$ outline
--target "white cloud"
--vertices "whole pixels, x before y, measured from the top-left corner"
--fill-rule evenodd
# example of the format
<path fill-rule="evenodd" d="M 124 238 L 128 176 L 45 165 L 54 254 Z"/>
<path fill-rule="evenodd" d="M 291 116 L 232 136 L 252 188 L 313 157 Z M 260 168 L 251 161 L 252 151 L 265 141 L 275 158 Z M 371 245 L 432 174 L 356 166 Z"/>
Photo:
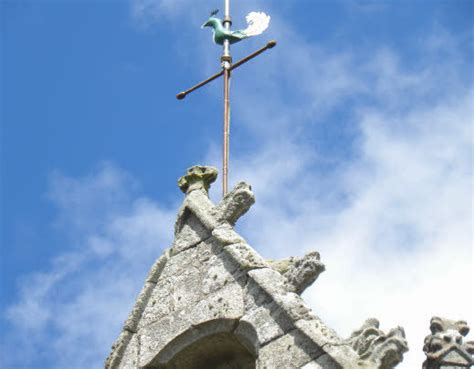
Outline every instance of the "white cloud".
<path fill-rule="evenodd" d="M 258 202 L 238 227 L 259 252 L 272 258 L 301 253 L 311 248 L 321 251 L 328 270 L 305 295 L 316 311 L 345 337 L 369 316 L 377 316 L 385 329 L 398 325 L 405 326 L 411 349 L 400 368 L 419 368 L 424 357 L 421 348 L 432 315 L 440 315 L 456 319 L 463 318 L 474 324 L 472 230 L 472 132 L 473 102 L 471 60 L 466 60 L 461 51 L 466 35 L 455 36 L 440 28 L 417 39 L 415 56 L 408 59 L 386 45 L 370 50 L 352 48 L 346 51 L 314 45 L 307 41 L 267 3 L 264 9 L 272 15 L 271 34 L 281 45 L 264 57 L 264 67 L 258 65 L 258 79 L 250 64 L 248 73 L 236 72 L 233 95 L 233 117 L 260 142 L 250 154 L 239 153 L 231 158 L 231 177 L 233 181 L 244 179 L 252 183 Z M 324 126 L 329 124 L 355 131 L 350 141 L 343 141 L 335 151 L 347 149 L 351 155 L 331 158 L 306 135 L 325 133 Z M 219 149 L 208 153 L 208 162 L 219 166 Z M 342 111 L 352 128 L 333 119 Z M 205 67 L 213 65 L 212 56 L 203 51 Z M 212 197 L 218 197 L 216 188 Z"/>
<path fill-rule="evenodd" d="M 233 114 L 251 135 L 258 137 L 259 145 L 251 154 L 239 153 L 231 158 L 232 180 L 245 179 L 253 186 L 258 202 L 242 220 L 239 229 L 249 242 L 268 258 L 298 255 L 309 249 L 319 250 L 328 269 L 304 296 L 318 314 L 345 337 L 371 315 L 380 318 L 384 330 L 400 324 L 405 327 L 411 349 L 399 369 L 419 368 L 423 359 L 421 348 L 432 315 L 442 315 L 455 319 L 463 318 L 474 325 L 472 227 L 472 129 L 473 103 L 472 80 L 465 80 L 466 62 L 458 52 L 459 46 L 455 37 L 444 32 L 438 39 L 433 33 L 419 44 L 420 61 L 408 62 L 396 51 L 382 45 L 368 55 L 357 48 L 344 52 L 311 44 L 297 36 L 275 9 L 266 9 L 272 16 L 272 33 L 281 44 L 265 58 L 265 68 L 260 68 L 257 82 L 249 64 L 249 73 L 236 73 Z M 20 337 L 33 337 L 31 349 L 53 329 L 50 354 L 59 368 L 83 358 L 77 367 L 94 367 L 102 363 L 154 259 L 170 241 L 174 212 L 138 195 L 137 185 L 127 174 L 107 164 L 90 177 L 75 179 L 55 176 L 50 196 L 59 208 L 58 229 L 66 229 L 72 246 L 65 254 L 55 259 L 47 270 L 25 278 L 18 302 L 8 310 L 11 319 L 22 323 L 17 327 Z M 176 19 L 185 16 L 185 2 L 135 0 L 135 16 Z M 341 111 L 353 131 L 350 140 L 333 140 L 335 153 L 346 149 L 351 155 L 330 157 L 328 151 L 315 144 L 312 137 L 325 132 L 327 124 L 346 129 L 336 118 Z M 210 150 L 207 162 L 219 166 L 219 150 Z M 209 53 L 204 53 L 200 63 L 210 70 L 214 64 Z M 189 11 L 194 21 L 201 6 L 194 1 Z M 213 197 L 218 198 L 219 186 L 214 186 Z M 81 343 L 88 341 L 88 352 Z"/>
<path fill-rule="evenodd" d="M 344 86 L 344 95 L 349 96 L 362 93 L 371 101 L 346 106 L 358 133 L 353 145 L 353 157 L 322 173 L 313 169 L 323 153 L 292 132 L 293 117 L 286 117 L 278 132 L 286 141 L 261 136 L 262 149 L 251 157 L 233 159 L 234 177 L 249 178 L 255 189 L 258 202 L 240 227 L 249 241 L 268 257 L 298 254 L 312 248 L 319 250 L 328 270 L 305 295 L 317 313 L 345 337 L 369 316 L 379 317 L 385 329 L 398 325 L 405 326 L 411 349 L 400 368 L 417 368 L 423 360 L 422 343 L 428 331 L 430 316 L 437 315 L 474 322 L 472 225 L 472 141 L 473 93 L 453 68 L 463 63 L 455 55 L 443 61 L 431 57 L 421 65 L 410 68 L 402 64 L 395 52 L 385 48 L 375 52 L 376 59 L 359 65 L 344 62 L 342 73 L 355 73 L 354 79 L 360 82 Z M 302 124 L 309 124 L 328 115 L 315 108 Z M 253 105 L 247 117 L 252 115 L 255 106 L 260 106 L 264 118 L 268 106 L 252 95 Z M 330 111 L 339 108 L 341 95 L 335 94 Z M 306 86 L 319 89 L 318 79 L 309 79 Z M 288 104 L 283 99 L 280 103 L 283 116 Z M 300 53 L 308 53 L 308 59 L 312 59 L 311 50 L 306 48 Z M 251 122 L 268 126 L 268 120 Z M 270 112 L 279 116 L 280 110 Z"/>
<path fill-rule="evenodd" d="M 53 177 L 49 197 L 58 207 L 58 230 L 64 232 L 67 239 L 64 250 L 42 271 L 27 276 L 22 279 L 17 303 L 8 308 L 7 317 L 15 328 L 9 338 L 7 361 L 6 365 L 32 367 L 39 357 L 43 357 L 53 367 L 93 368 L 102 366 L 111 345 L 117 336 L 140 289 L 146 274 L 158 255 L 170 245 L 176 206 L 173 210 L 159 207 L 147 198 L 138 196 L 136 184 L 128 174 L 110 164 L 100 166 L 95 172 L 83 178 L 69 178 L 57 173 Z"/>

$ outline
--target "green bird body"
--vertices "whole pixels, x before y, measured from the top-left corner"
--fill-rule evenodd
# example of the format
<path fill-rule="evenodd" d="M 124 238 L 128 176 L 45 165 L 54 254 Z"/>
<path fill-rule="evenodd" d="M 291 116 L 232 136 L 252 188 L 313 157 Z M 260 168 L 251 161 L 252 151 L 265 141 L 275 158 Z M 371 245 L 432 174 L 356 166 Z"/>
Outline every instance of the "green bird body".
<path fill-rule="evenodd" d="M 246 38 L 260 34 L 267 28 L 270 20 L 270 17 L 263 13 L 252 12 L 247 15 L 246 20 L 247 18 L 248 27 L 243 30 L 230 31 L 225 28 L 222 20 L 214 16 L 215 13 L 211 15 L 209 19 L 202 26 L 202 28 L 207 27 L 211 27 L 213 31 L 213 41 L 219 45 L 223 45 L 224 40 L 229 40 L 230 45 L 236 43 Z"/>
<path fill-rule="evenodd" d="M 201 28 L 207 27 L 211 27 L 213 30 L 213 39 L 216 44 L 222 45 L 227 38 L 230 44 L 238 42 L 245 38 L 250 37 L 239 31 L 232 31 L 228 30 L 224 27 L 221 19 L 214 17 L 210 17 L 206 23 Z"/>

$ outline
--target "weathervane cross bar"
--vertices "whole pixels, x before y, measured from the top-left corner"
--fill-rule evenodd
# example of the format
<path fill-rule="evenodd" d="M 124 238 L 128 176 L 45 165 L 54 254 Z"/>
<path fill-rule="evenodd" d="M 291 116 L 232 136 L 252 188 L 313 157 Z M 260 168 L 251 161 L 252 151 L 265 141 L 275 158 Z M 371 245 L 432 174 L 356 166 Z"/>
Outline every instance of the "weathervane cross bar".
<path fill-rule="evenodd" d="M 230 85 L 231 71 L 237 68 L 260 54 L 276 45 L 276 41 L 270 41 L 263 47 L 244 58 L 233 64 L 230 52 L 230 44 L 238 42 L 243 39 L 260 34 L 268 27 L 270 17 L 263 13 L 251 12 L 246 17 L 248 25 L 247 29 L 236 31 L 231 31 L 230 27 L 232 23 L 230 15 L 230 0 L 224 0 L 224 17 L 222 21 L 214 16 L 219 12 L 216 10 L 212 12 L 210 17 L 203 27 L 209 26 L 213 28 L 215 43 L 223 45 L 223 53 L 220 59 L 221 63 L 222 71 L 215 74 L 185 91 L 179 93 L 175 96 L 182 101 L 185 97 L 190 93 L 196 90 L 214 80 L 222 76 L 224 77 L 224 114 L 223 141 L 222 188 L 223 196 L 227 195 L 228 189 L 229 144 L 230 130 Z"/>
<path fill-rule="evenodd" d="M 239 67 L 250 60 L 267 50 L 272 48 L 277 45 L 275 40 L 271 40 L 263 47 L 234 63 L 230 67 L 231 71 Z M 210 77 L 203 81 L 193 86 L 187 90 L 181 92 L 176 95 L 176 98 L 180 100 L 184 99 L 188 95 L 192 92 L 220 77 L 224 75 L 224 70 L 214 74 Z"/>

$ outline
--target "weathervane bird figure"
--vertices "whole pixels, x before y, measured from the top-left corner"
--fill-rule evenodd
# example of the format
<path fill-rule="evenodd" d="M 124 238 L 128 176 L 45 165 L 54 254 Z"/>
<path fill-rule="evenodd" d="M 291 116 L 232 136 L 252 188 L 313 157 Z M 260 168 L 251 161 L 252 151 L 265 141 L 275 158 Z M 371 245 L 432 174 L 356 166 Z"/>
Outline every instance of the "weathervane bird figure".
<path fill-rule="evenodd" d="M 248 25 L 246 29 L 233 31 L 225 28 L 222 20 L 216 17 L 218 10 L 214 10 L 210 15 L 209 19 L 200 28 L 211 27 L 213 31 L 213 39 L 216 44 L 223 45 L 225 40 L 228 40 L 230 44 L 233 44 L 250 37 L 259 35 L 265 31 L 268 27 L 270 22 L 270 17 L 263 12 L 251 12 L 245 17 Z"/>
<path fill-rule="evenodd" d="M 230 120 L 230 85 L 231 71 L 235 69 L 267 50 L 272 48 L 276 45 L 276 41 L 271 40 L 263 47 L 235 63 L 232 63 L 232 58 L 230 52 L 230 45 L 239 42 L 244 39 L 261 34 L 268 28 L 271 17 L 262 12 L 251 12 L 246 16 L 247 28 L 240 30 L 232 31 L 230 28 L 232 22 L 230 15 L 230 0 L 224 0 L 224 17 L 222 20 L 216 16 L 219 10 L 212 11 L 208 20 L 201 27 L 211 27 L 213 32 L 213 41 L 217 44 L 223 46 L 223 52 L 220 59 L 222 70 L 185 91 L 179 93 L 175 96 L 182 101 L 188 94 L 207 84 L 220 76 L 224 76 L 224 108 L 223 153 L 222 184 L 223 197 L 228 193 L 228 174 L 229 152 Z"/>

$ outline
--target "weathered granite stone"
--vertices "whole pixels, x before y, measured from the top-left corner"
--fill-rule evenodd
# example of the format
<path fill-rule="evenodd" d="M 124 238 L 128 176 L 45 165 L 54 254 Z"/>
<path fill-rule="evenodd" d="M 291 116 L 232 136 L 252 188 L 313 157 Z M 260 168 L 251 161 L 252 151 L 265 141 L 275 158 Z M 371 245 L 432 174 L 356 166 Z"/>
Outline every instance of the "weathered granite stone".
<path fill-rule="evenodd" d="M 399 327 L 392 329 L 386 334 L 379 329 L 379 324 L 378 319 L 367 319 L 360 329 L 354 331 L 347 341 L 357 353 L 362 360 L 371 364 L 371 367 L 379 369 L 389 369 L 394 367 L 400 363 L 403 359 L 403 354 L 408 351 L 408 347 L 403 328 Z"/>
<path fill-rule="evenodd" d="M 214 206 L 207 196 L 207 192 L 200 190 L 190 192 L 185 199 L 185 204 L 186 208 L 190 210 L 209 231 L 211 231 L 219 225 L 219 222 L 216 218 L 216 210 Z M 184 220 L 180 222 L 186 222 Z"/>
<path fill-rule="evenodd" d="M 153 361 L 153 367 L 165 367 L 168 362 L 172 361 L 175 357 L 181 353 L 189 354 L 186 351 L 189 347 L 194 345 L 204 339 L 218 335 L 227 334 L 231 334 L 234 330 L 237 321 L 230 319 L 218 319 L 216 320 L 212 320 L 201 325 L 193 326 L 183 334 L 179 336 L 168 344 Z M 204 350 L 211 350 L 215 347 L 204 347 Z M 185 366 L 190 367 L 191 365 Z"/>
<path fill-rule="evenodd" d="M 244 243 L 239 243 L 231 245 L 225 247 L 223 252 L 228 255 L 244 270 L 250 270 L 260 268 L 264 268 L 268 266 L 264 259 L 254 251 L 251 247 Z"/>
<path fill-rule="evenodd" d="M 255 198 L 250 186 L 243 182 L 239 182 L 232 191 L 225 195 L 221 202 L 217 205 L 217 218 L 220 221 L 226 221 L 233 225 L 234 225 L 239 218 L 248 211 L 251 206 L 255 203 Z"/>
<path fill-rule="evenodd" d="M 198 281 L 199 282 L 200 274 L 197 270 L 197 266 L 199 262 L 197 247 L 182 252 L 169 258 L 166 264 L 162 268 L 158 282 L 154 284 L 138 323 L 139 329 L 160 319 L 164 316 L 171 313 L 187 302 L 192 301 L 196 301 L 201 297 L 193 292 L 201 290 L 201 285 L 194 286 L 194 290 L 191 286 L 187 286 L 186 281 L 190 281 L 194 282 L 197 276 L 199 276 Z M 183 291 L 179 287 L 184 285 Z M 140 302 L 139 298 L 136 305 Z M 198 249 L 203 249 L 203 246 Z M 188 291 L 191 291 L 188 296 Z M 184 300 L 182 301 L 184 295 Z"/>
<path fill-rule="evenodd" d="M 202 189 L 207 192 L 208 192 L 210 185 L 216 180 L 218 172 L 216 168 L 208 166 L 193 166 L 187 170 L 187 174 L 178 179 L 178 185 L 181 190 L 185 193 L 189 193 L 194 190 L 198 189 Z"/>
<path fill-rule="evenodd" d="M 206 295 L 221 289 L 235 281 L 233 274 L 237 270 L 237 265 L 233 261 L 225 259 L 222 255 L 213 255 L 209 258 L 206 270 L 202 271 L 203 278 L 202 283 L 202 293 Z"/>
<path fill-rule="evenodd" d="M 158 280 L 160 275 L 166 264 L 169 258 L 169 251 L 165 250 L 164 254 L 158 259 L 152 267 L 148 275 L 144 286 L 141 291 L 133 308 L 129 316 L 124 325 L 124 330 L 132 332 L 136 332 L 138 325 L 152 293 Z"/>
<path fill-rule="evenodd" d="M 239 319 L 243 316 L 244 312 L 243 291 L 239 284 L 235 282 L 207 296 L 190 309 L 191 319 L 192 323 L 195 325 L 203 323 L 207 321 L 218 319 Z"/>
<path fill-rule="evenodd" d="M 345 345 L 340 346 L 333 346 L 331 351 L 328 351 L 326 345 L 324 348 L 327 353 L 318 357 L 313 361 L 309 364 L 319 365 L 319 368 L 330 369 L 351 368 L 364 369 L 368 369 L 373 367 L 368 365 L 364 362 L 359 361 L 355 367 L 354 354 L 349 346 Z"/>
<path fill-rule="evenodd" d="M 240 235 L 235 232 L 233 228 L 229 223 L 225 222 L 226 223 L 221 224 L 216 228 L 212 231 L 212 235 L 223 245 L 228 245 L 232 244 L 245 243 L 245 241 Z"/>
<path fill-rule="evenodd" d="M 303 369 L 322 369 L 324 368 L 315 362 L 310 362 L 308 363 L 302 367 L 300 368 Z M 334 369 L 332 368 L 337 369 L 336 368 L 335 366 L 331 367 L 333 368 L 329 367 L 327 368 Z"/>
<path fill-rule="evenodd" d="M 129 342 L 123 355 L 124 359 L 120 362 L 119 369 L 127 369 L 138 368 L 138 362 L 139 344 L 138 337 L 135 333 L 131 338 Z"/>
<path fill-rule="evenodd" d="M 278 338 L 262 347 L 259 352 L 259 356 L 257 366 L 258 369 L 270 369 L 283 368 L 287 369 L 300 368 L 309 362 L 314 358 L 322 355 L 324 352 L 322 348 L 316 345 L 295 329 L 281 337 Z"/>
<path fill-rule="evenodd" d="M 177 337 L 182 334 L 192 326 L 190 319 L 186 319 L 184 312 L 176 312 L 166 316 L 154 323 L 144 327 L 139 331 L 140 341 L 139 366 L 142 367 L 149 364 L 160 352 L 166 345 Z"/>
<path fill-rule="evenodd" d="M 468 334 L 470 329 L 466 321 L 460 320 L 456 321 L 438 317 L 432 317 L 430 326 L 431 334 L 425 338 L 423 350 L 427 357 L 423 365 L 423 369 L 471 368 L 474 364 L 473 353 L 474 355 L 474 341 L 463 342 L 464 338 Z"/>
<path fill-rule="evenodd" d="M 195 267 L 198 259 L 198 255 L 197 248 L 199 247 L 195 247 L 186 250 L 178 254 L 172 255 L 163 269 L 161 273 L 160 279 L 166 279 L 173 278 L 180 275 L 184 270 Z"/>
<path fill-rule="evenodd" d="M 156 285 L 156 286 L 152 292 L 149 301 L 142 314 L 138 324 L 138 329 L 140 329 L 155 322 L 171 313 L 174 309 L 172 297 L 172 285 L 170 279 L 161 279 Z"/>
<path fill-rule="evenodd" d="M 124 330 L 126 330 L 134 333 L 137 331 L 137 327 L 142 316 L 144 310 L 148 303 L 150 297 L 156 284 L 152 283 L 146 282 L 140 293 L 134 306 L 129 316 L 124 325 Z"/>
<path fill-rule="evenodd" d="M 168 260 L 170 256 L 170 250 L 166 249 L 161 257 L 159 257 L 153 265 L 147 277 L 146 282 L 153 283 L 157 283 L 160 277 L 162 271 Z"/>
<path fill-rule="evenodd" d="M 251 327 L 257 333 L 255 345 L 259 347 L 276 338 L 283 335 L 285 332 L 283 328 L 279 325 L 271 315 L 269 310 L 265 307 L 258 307 L 248 312 L 240 319 L 240 323 L 236 329 L 236 333 L 239 333 Z"/>
<path fill-rule="evenodd" d="M 207 193 L 211 182 L 215 180 L 215 168 L 192 167 L 179 183 L 186 195 L 175 224 L 175 239 L 171 248 L 152 266 L 142 290 L 106 362 L 106 369 L 125 368 L 158 369 L 256 369 L 289 369 L 294 368 L 317 369 L 388 369 L 397 363 L 406 348 L 402 329 L 394 330 L 386 335 L 369 324 L 345 341 L 323 323 L 304 302 L 300 295 L 318 276 L 324 269 L 317 251 L 303 257 L 267 262 L 232 228 L 238 218 L 248 210 L 255 200 L 249 184 L 240 183 L 215 207 Z"/>
<path fill-rule="evenodd" d="M 170 278 L 172 288 L 171 295 L 171 303 L 173 307 L 173 311 L 178 311 L 187 307 L 194 305 L 200 301 L 202 297 L 202 277 L 199 269 L 190 263 L 188 268 L 181 271 L 181 273 Z"/>
<path fill-rule="evenodd" d="M 319 252 L 313 251 L 300 258 L 293 257 L 282 261 L 273 262 L 272 268 L 273 268 L 279 271 L 287 278 L 290 288 L 294 292 L 300 294 L 308 287 L 316 281 L 320 274 L 325 270 L 325 266 L 320 260 Z"/>
<path fill-rule="evenodd" d="M 273 303 L 281 309 L 283 309 L 288 316 L 295 320 L 311 318 L 310 310 L 303 301 L 300 296 L 288 290 L 288 286 L 286 278 L 279 273 L 269 268 L 250 270 L 249 274 L 264 291 L 272 297 Z"/>
<path fill-rule="evenodd" d="M 105 362 L 104 368 L 107 369 L 118 368 L 122 361 L 129 359 L 124 357 L 124 353 L 133 335 L 134 334 L 124 329 L 121 332 L 119 336 L 113 344 L 111 348 L 111 351 Z"/>
<path fill-rule="evenodd" d="M 176 254 L 187 249 L 196 245 L 211 236 L 211 232 L 201 223 L 195 215 L 188 211 L 184 216 L 186 217 L 183 221 L 183 225 L 180 229 L 175 238 L 172 248 L 173 253 Z"/>
<path fill-rule="evenodd" d="M 337 333 L 333 330 L 325 325 L 319 318 L 313 315 L 310 319 L 303 319 L 296 321 L 295 326 L 303 333 L 310 338 L 317 344 L 320 346 L 325 346 L 326 348 L 330 346 L 339 346 L 343 343 L 342 339 L 338 337 Z"/>
<path fill-rule="evenodd" d="M 258 269 L 249 271 L 249 275 L 258 285 L 261 288 L 266 292 L 271 295 L 276 294 L 280 294 L 288 292 L 287 287 L 287 281 L 281 274 L 276 271 L 269 268 Z"/>

